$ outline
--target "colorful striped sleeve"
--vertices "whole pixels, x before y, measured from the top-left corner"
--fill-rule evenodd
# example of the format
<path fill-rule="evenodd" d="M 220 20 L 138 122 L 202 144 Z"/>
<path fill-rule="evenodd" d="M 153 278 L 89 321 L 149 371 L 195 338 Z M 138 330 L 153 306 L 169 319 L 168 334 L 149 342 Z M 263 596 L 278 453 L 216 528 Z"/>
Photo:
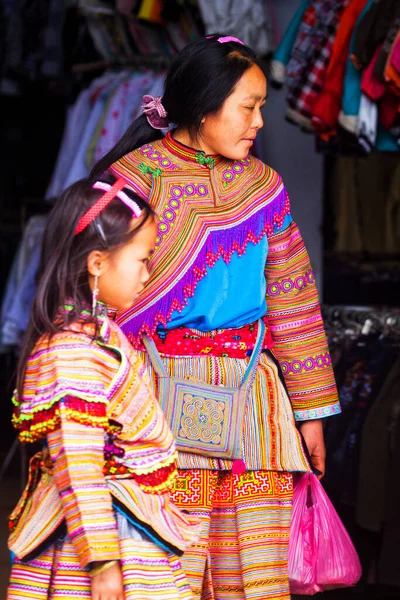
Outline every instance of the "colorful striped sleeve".
<path fill-rule="evenodd" d="M 57 429 L 48 434 L 47 438 L 50 455 L 53 461 L 53 475 L 64 510 L 68 533 L 75 548 L 81 566 L 85 567 L 94 561 L 106 561 L 120 558 L 117 526 L 113 512 L 111 496 L 103 473 L 104 455 L 104 429 L 100 427 L 84 425 L 68 418 L 68 411 L 61 400 L 59 425 Z"/>
<path fill-rule="evenodd" d="M 307 251 L 297 226 L 289 216 L 282 228 L 269 237 L 269 248 L 265 271 L 267 286 L 267 316 L 274 344 L 273 352 L 280 364 L 294 411 L 295 419 L 299 421 L 317 419 L 339 413 L 340 409 L 335 380 L 322 319 L 314 275 Z"/>

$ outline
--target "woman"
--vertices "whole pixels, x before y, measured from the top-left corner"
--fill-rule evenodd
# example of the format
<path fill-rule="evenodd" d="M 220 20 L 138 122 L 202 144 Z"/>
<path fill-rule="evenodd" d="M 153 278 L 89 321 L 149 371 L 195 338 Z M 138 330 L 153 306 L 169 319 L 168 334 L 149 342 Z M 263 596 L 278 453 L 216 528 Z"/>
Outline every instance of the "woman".
<path fill-rule="evenodd" d="M 301 431 L 313 466 L 323 474 L 325 457 L 321 418 L 340 412 L 310 261 L 298 230 L 291 217 L 289 199 L 279 175 L 249 154 L 263 122 L 261 111 L 267 97 L 266 80 L 254 52 L 235 38 L 216 35 L 191 43 L 176 56 L 167 75 L 163 98 L 144 98 L 143 114 L 132 124 L 116 147 L 95 166 L 94 174 L 107 170 L 125 179 L 134 192 L 147 199 L 159 217 L 157 245 L 151 261 L 152 277 L 134 308 L 119 314 L 118 321 L 133 345 L 141 350 L 143 333 L 153 339 L 169 376 L 231 387 L 239 386 L 255 345 L 258 319 L 264 318 L 267 328 L 256 374 L 247 399 L 244 417 L 238 425 L 242 452 L 239 461 L 185 450 L 179 453 L 180 476 L 175 486 L 174 502 L 201 517 L 203 525 L 201 540 L 186 552 L 182 561 L 196 599 L 289 599 L 287 555 L 293 486 L 291 473 L 311 469 L 300 435 Z M 148 353 L 145 358 L 157 391 L 157 377 Z M 211 419 L 211 414 L 197 414 L 197 423 Z M 160 130 L 172 123 L 175 127 L 163 137 Z"/>

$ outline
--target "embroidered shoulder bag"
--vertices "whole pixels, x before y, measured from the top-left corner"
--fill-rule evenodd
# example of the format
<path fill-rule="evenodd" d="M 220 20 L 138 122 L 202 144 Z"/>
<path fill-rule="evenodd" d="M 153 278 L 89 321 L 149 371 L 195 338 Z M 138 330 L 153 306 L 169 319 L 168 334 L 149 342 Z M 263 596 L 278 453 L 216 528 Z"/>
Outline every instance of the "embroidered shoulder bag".
<path fill-rule="evenodd" d="M 265 325 L 261 318 L 258 322 L 257 339 L 247 368 L 239 388 L 234 388 L 214 385 L 191 379 L 182 379 L 168 376 L 162 360 L 153 341 L 145 335 L 143 339 L 149 357 L 158 377 L 158 389 L 159 401 L 175 438 L 178 450 L 216 458 L 239 459 L 243 458 L 242 433 L 246 402 L 256 373 L 265 333 Z"/>

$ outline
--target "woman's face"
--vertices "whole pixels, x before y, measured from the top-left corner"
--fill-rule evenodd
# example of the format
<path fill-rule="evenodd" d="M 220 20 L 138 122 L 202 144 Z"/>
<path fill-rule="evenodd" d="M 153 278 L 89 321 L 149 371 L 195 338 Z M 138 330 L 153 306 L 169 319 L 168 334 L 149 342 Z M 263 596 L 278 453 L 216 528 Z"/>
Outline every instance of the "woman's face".
<path fill-rule="evenodd" d="M 231 95 L 227 98 L 219 112 L 205 117 L 199 132 L 198 141 L 201 148 L 206 154 L 219 154 L 231 159 L 237 160 L 246 158 L 259 130 L 263 125 L 261 110 L 266 101 L 267 91 L 266 77 L 257 65 L 253 65 L 242 76 Z"/>

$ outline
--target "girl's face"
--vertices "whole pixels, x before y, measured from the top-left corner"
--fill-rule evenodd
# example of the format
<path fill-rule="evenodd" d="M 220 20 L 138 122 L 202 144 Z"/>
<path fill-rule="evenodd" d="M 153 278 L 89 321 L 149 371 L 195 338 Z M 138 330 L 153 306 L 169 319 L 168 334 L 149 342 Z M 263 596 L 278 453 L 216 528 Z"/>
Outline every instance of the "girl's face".
<path fill-rule="evenodd" d="M 214 115 L 209 115 L 205 117 L 199 132 L 198 141 L 201 145 L 201 149 L 207 154 L 219 154 L 230 159 L 237 160 L 246 158 L 253 144 L 259 129 L 263 127 L 263 121 L 261 110 L 266 101 L 267 91 L 266 77 L 257 65 L 253 65 L 242 76 L 231 95 L 227 98 L 219 112 Z"/>
<path fill-rule="evenodd" d="M 99 300 L 109 306 L 121 310 L 125 310 L 131 307 L 149 279 L 148 261 L 154 249 L 157 235 L 157 227 L 154 219 L 149 219 L 137 232 L 130 242 L 119 248 L 110 252 L 98 252 L 98 263 L 91 265 L 89 256 L 88 267 L 91 275 L 89 282 L 92 290 L 93 288 L 94 275 L 98 275 Z"/>

